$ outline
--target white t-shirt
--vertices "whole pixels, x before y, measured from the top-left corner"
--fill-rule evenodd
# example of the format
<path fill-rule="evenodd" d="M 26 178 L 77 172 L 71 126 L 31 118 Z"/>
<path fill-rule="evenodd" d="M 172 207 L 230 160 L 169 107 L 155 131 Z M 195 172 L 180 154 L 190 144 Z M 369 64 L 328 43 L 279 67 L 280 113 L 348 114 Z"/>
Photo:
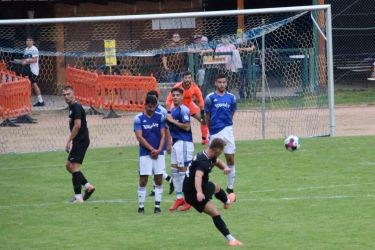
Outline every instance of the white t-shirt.
<path fill-rule="evenodd" d="M 30 47 L 26 47 L 24 53 L 24 58 L 32 58 L 36 57 L 39 58 L 39 53 L 38 49 L 34 46 Z M 39 74 L 39 65 L 38 60 L 37 58 L 37 62 L 33 63 L 30 64 L 30 67 L 31 71 L 33 74 L 38 76 Z"/>

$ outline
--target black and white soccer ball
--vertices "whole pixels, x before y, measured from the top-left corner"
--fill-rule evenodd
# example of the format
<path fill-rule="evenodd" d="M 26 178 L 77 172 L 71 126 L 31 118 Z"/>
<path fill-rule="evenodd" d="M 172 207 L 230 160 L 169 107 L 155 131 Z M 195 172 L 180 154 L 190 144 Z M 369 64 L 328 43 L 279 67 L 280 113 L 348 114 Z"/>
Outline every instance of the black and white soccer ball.
<path fill-rule="evenodd" d="M 300 138 L 297 136 L 293 135 L 289 135 L 284 141 L 284 145 L 285 147 L 288 151 L 294 151 L 300 148 L 301 143 L 300 142 Z"/>

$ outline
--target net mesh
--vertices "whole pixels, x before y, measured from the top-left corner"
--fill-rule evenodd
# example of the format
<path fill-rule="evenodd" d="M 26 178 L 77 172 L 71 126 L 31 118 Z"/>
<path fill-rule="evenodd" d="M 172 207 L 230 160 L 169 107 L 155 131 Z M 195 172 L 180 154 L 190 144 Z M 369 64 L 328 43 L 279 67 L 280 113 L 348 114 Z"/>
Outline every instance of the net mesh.
<path fill-rule="evenodd" d="M 38 80 L 46 106 L 33 108 L 32 117 L 37 119 L 37 123 L 23 124 L 17 128 L 1 127 L 1 139 L 0 153 L 58 150 L 64 149 L 66 138 L 68 134 L 68 112 L 60 93 L 65 83 L 65 72 L 67 65 L 102 74 L 155 76 L 161 91 L 160 102 L 164 102 L 169 91 L 175 82 L 181 81 L 181 72 L 189 70 L 193 73 L 193 79 L 200 87 L 204 95 L 214 90 L 214 79 L 217 74 L 224 73 L 228 80 L 228 89 L 237 96 L 239 109 L 235 117 L 234 126 L 236 140 L 247 140 L 267 138 L 282 138 L 289 134 L 296 134 L 302 137 L 328 135 L 329 131 L 329 112 L 327 106 L 327 76 L 324 10 L 256 15 L 243 15 L 243 22 L 236 16 L 203 17 L 160 19 L 138 20 L 127 21 L 14 25 L 0 25 L 0 60 L 5 61 L 9 69 L 22 74 L 22 67 L 12 61 L 23 57 L 26 36 L 31 35 L 39 52 L 40 74 Z M 134 113 L 115 111 L 122 117 L 115 119 L 104 119 L 101 115 L 87 116 L 92 146 L 101 147 L 136 145 L 137 143 L 132 131 Z M 116 40 L 117 65 L 111 67 L 105 66 L 104 49 L 104 40 Z M 195 141 L 199 143 L 200 133 L 198 123 L 193 121 L 193 130 Z M 31 102 L 35 102 L 37 97 L 31 96 Z"/>

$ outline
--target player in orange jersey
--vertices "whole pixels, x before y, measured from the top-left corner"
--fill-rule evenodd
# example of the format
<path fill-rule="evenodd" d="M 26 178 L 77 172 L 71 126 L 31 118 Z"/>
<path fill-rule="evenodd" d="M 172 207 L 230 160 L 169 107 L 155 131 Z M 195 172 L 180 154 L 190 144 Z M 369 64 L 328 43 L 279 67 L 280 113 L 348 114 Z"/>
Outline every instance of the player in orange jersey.
<path fill-rule="evenodd" d="M 201 92 L 199 88 L 192 80 L 192 76 L 191 72 L 187 71 L 187 72 L 183 73 L 183 81 L 175 84 L 174 87 L 182 88 L 183 92 L 183 101 L 182 99 L 183 104 L 189 108 L 191 116 L 198 120 L 201 124 L 202 144 L 208 144 L 208 128 L 206 123 L 204 119 L 204 100 Z M 172 97 L 170 92 L 166 101 L 168 111 L 173 106 Z M 196 98 L 199 104 L 199 108 L 194 102 L 194 97 Z"/>

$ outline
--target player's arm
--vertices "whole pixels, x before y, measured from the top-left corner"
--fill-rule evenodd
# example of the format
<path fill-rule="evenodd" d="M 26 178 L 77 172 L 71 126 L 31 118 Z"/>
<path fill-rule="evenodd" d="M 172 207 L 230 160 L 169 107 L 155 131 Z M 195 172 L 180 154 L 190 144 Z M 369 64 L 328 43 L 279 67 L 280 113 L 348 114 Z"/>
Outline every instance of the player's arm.
<path fill-rule="evenodd" d="M 210 127 L 210 114 L 211 113 L 207 112 L 205 114 L 205 120 L 206 124 L 208 127 L 209 129 Z"/>
<path fill-rule="evenodd" d="M 66 146 L 66 152 L 69 152 L 71 147 L 71 143 L 73 140 L 77 135 L 81 127 L 81 119 L 75 119 L 74 121 L 74 125 L 70 134 L 67 141 Z"/>
<path fill-rule="evenodd" d="M 22 64 L 25 65 L 35 63 L 38 61 L 38 57 L 37 56 L 35 57 L 24 59 L 22 60 Z"/>
<path fill-rule="evenodd" d="M 199 106 L 201 110 L 204 110 L 204 100 L 202 94 L 200 90 L 197 86 L 194 86 L 194 94 L 196 97 L 198 101 Z"/>
<path fill-rule="evenodd" d="M 195 174 L 195 187 L 197 194 L 197 199 L 199 202 L 205 199 L 205 195 L 203 194 L 202 187 L 202 179 L 204 175 L 204 172 L 200 170 L 197 170 Z"/>
<path fill-rule="evenodd" d="M 136 130 L 134 131 L 137 139 L 140 144 L 151 152 L 154 150 L 155 150 L 147 141 L 142 135 L 142 130 Z"/>
<path fill-rule="evenodd" d="M 171 109 L 172 101 L 172 95 L 170 91 L 167 97 L 166 102 L 167 110 L 170 110 Z"/>
<path fill-rule="evenodd" d="M 226 174 L 230 173 L 231 169 L 224 163 L 219 159 L 216 159 L 215 166 L 216 166 L 220 169 L 223 170 L 224 174 Z"/>
<path fill-rule="evenodd" d="M 158 151 L 158 155 L 161 151 L 162 152 L 164 146 L 165 140 L 165 126 L 163 129 L 162 127 L 160 131 L 161 133 L 161 137 L 159 147 L 157 151 Z"/>
<path fill-rule="evenodd" d="M 167 153 L 169 154 L 171 153 L 172 143 L 172 139 L 170 131 L 168 127 L 166 127 L 165 130 L 165 135 L 167 139 L 167 145 L 166 150 L 167 148 Z"/>
<path fill-rule="evenodd" d="M 172 124 L 173 124 L 180 128 L 181 129 L 186 130 L 184 131 L 189 131 L 190 129 L 190 122 L 182 123 L 174 119 L 173 118 L 170 113 L 166 116 L 166 120 Z"/>

